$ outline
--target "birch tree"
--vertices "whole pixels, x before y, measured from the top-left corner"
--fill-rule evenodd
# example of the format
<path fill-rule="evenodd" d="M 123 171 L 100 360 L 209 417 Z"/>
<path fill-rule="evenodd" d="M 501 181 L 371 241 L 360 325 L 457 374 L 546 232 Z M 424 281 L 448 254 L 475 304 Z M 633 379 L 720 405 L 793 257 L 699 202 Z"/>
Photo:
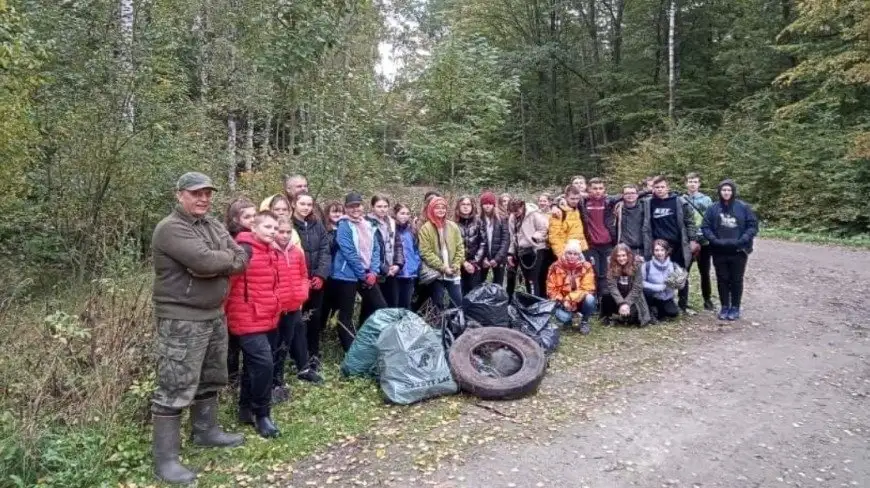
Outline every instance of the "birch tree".
<path fill-rule="evenodd" d="M 119 0 L 119 41 L 118 54 L 120 69 L 121 91 L 123 99 L 122 104 L 122 118 L 128 132 L 132 133 L 134 129 L 135 115 L 134 83 L 135 73 L 133 54 L 135 12 L 134 7 L 134 0 Z"/>

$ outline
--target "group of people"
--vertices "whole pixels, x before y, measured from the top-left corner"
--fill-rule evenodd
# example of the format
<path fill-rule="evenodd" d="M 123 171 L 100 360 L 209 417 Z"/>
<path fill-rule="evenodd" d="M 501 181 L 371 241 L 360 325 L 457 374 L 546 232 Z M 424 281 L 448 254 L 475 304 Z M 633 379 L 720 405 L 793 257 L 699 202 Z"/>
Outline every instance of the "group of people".
<path fill-rule="evenodd" d="M 577 320 L 581 334 L 590 333 L 589 318 L 598 310 L 604 322 L 619 321 L 643 326 L 688 311 L 688 268 L 698 260 L 705 308 L 713 309 L 709 272 L 711 259 L 716 268 L 722 320 L 739 319 L 743 274 L 758 226 L 749 206 L 737 199 L 736 185 L 728 179 L 719 185 L 717 203 L 701 193 L 698 175 L 688 174 L 686 195 L 673 193 L 665 176 L 650 178 L 643 186 L 625 185 L 619 195 L 607 196 L 602 179 L 575 177 L 561 195 L 541 194 L 535 203 L 490 192 L 457 198 L 451 215 L 447 200 L 436 191 L 427 193 L 417 216 L 407 204 L 392 202 L 385 194 L 370 197 L 367 210 L 361 194 L 351 192 L 341 200 L 317 204 L 303 175 L 285 176 L 283 191 L 258 203 L 243 197 L 235 198 L 226 209 L 224 225 L 209 215 L 215 184 L 202 173 L 185 173 L 176 183 L 177 208 L 156 226 L 152 242 L 155 274 L 153 301 L 157 325 L 158 386 L 153 399 L 155 472 L 163 481 L 185 483 L 195 479 L 195 473 L 179 463 L 181 410 L 190 406 L 193 443 L 208 446 L 234 446 L 243 443 L 242 435 L 224 433 L 217 424 L 217 392 L 228 383 L 239 383 L 239 423 L 250 424 L 261 437 L 275 437 L 280 431 L 271 418 L 271 406 L 290 398 L 283 367 L 290 356 L 300 380 L 321 384 L 321 335 L 335 312 L 342 349 L 349 350 L 358 327 L 379 308 L 396 307 L 418 311 L 430 305 L 438 310 L 461 306 L 462 297 L 485 280 L 505 286 L 510 297 L 521 283 L 532 294 L 559 302 L 555 317 L 567 326 Z M 354 320 L 357 295 L 361 302 L 358 319 Z"/>

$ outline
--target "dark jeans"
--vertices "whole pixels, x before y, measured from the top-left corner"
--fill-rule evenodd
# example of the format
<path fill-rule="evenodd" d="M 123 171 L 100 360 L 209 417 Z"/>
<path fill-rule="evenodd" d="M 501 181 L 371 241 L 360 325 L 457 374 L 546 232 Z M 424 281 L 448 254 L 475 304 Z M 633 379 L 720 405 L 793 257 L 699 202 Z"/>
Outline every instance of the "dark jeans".
<path fill-rule="evenodd" d="M 303 370 L 308 360 L 308 353 L 306 327 L 302 320 L 302 311 L 283 313 L 279 319 L 277 331 L 272 332 L 274 336 L 272 342 L 274 367 L 273 386 L 280 386 L 285 384 L 284 375 L 285 364 L 289 353 L 295 364 L 298 371 Z"/>
<path fill-rule="evenodd" d="M 692 263 L 691 261 L 687 263 L 685 261 L 681 242 L 669 242 L 672 250 L 670 258 L 673 263 L 678 265 L 688 272 L 691 269 Z M 678 291 L 678 304 L 680 309 L 686 309 L 688 305 L 688 300 L 690 285 L 690 279 L 687 278 L 685 286 Z"/>
<path fill-rule="evenodd" d="M 415 289 L 416 278 L 396 278 L 397 300 L 396 307 L 410 310 L 412 305 L 412 300 Z"/>
<path fill-rule="evenodd" d="M 464 296 L 477 286 L 480 282 L 480 275 L 478 270 L 472 273 L 467 273 L 464 268 L 461 271 L 461 295 Z"/>
<path fill-rule="evenodd" d="M 500 286 L 504 286 L 505 274 L 505 265 L 500 265 L 494 268 L 483 268 L 480 273 L 480 283 L 486 282 L 491 272 L 493 276 L 492 283 Z"/>
<path fill-rule="evenodd" d="M 302 312 L 304 320 L 305 336 L 308 354 L 312 356 L 320 356 L 320 347 L 321 337 L 326 324 L 324 309 L 325 286 L 319 290 L 310 290 L 308 299 L 303 307 Z"/>
<path fill-rule="evenodd" d="M 608 293 L 603 293 L 600 304 L 600 313 L 601 317 L 607 317 L 616 316 L 622 322 L 635 325 L 640 324 L 639 313 L 636 305 L 630 304 L 630 315 L 626 317 L 619 316 L 619 308 L 613 297 Z"/>
<path fill-rule="evenodd" d="M 240 370 L 240 359 L 241 351 L 237 336 L 229 335 L 228 339 L 227 356 L 228 383 L 234 385 L 238 383 Z"/>
<path fill-rule="evenodd" d="M 601 303 L 602 298 L 607 292 L 607 270 L 609 257 L 613 249 L 613 245 L 605 245 L 593 246 L 591 244 L 586 253 L 587 260 L 592 261 L 596 277 L 596 294 L 599 298 L 599 303 Z"/>
<path fill-rule="evenodd" d="M 398 307 L 398 289 L 395 277 L 386 277 L 382 283 L 381 281 L 378 285 L 387 307 L 392 308 Z"/>
<path fill-rule="evenodd" d="M 712 258 L 712 253 L 711 246 L 707 245 L 708 246 L 702 246 L 696 259 L 698 264 L 698 269 L 700 276 L 701 287 L 703 300 L 706 302 L 710 300 L 712 295 L 711 279 L 710 275 Z"/>
<path fill-rule="evenodd" d="M 246 408 L 251 410 L 255 416 L 261 417 L 270 415 L 271 389 L 273 385 L 274 369 L 272 347 L 272 343 L 276 335 L 271 332 L 237 336 L 242 353 L 242 372 L 240 380 L 240 386 L 239 405 L 240 409 Z"/>
<path fill-rule="evenodd" d="M 432 283 L 424 284 L 417 283 L 415 286 L 415 298 L 412 304 L 411 310 L 418 314 L 423 309 L 426 304 L 432 297 L 434 288 Z"/>
<path fill-rule="evenodd" d="M 722 307 L 740 307 L 743 293 L 743 281 L 748 259 L 748 255 L 744 252 L 739 252 L 733 255 L 727 254 L 714 254 L 712 259 L 715 267 L 717 280 L 717 285 L 720 301 Z"/>
<path fill-rule="evenodd" d="M 658 319 L 665 319 L 677 317 L 679 314 L 679 309 L 673 299 L 669 300 L 662 300 L 653 296 L 653 294 L 645 291 L 645 298 L 649 306 L 651 315 Z"/>
<path fill-rule="evenodd" d="M 353 321 L 355 298 L 357 293 L 362 297 L 362 304 L 358 324 L 362 325 L 369 316 L 379 309 L 386 308 L 386 304 L 378 286 L 370 287 L 361 282 L 334 280 L 335 301 L 338 311 L 339 328 L 338 332 L 341 345 L 345 352 L 349 349 L 354 339 L 357 329 Z"/>
<path fill-rule="evenodd" d="M 462 301 L 461 284 L 456 282 L 438 279 L 433 282 L 433 290 L 432 299 L 435 307 L 441 310 L 448 308 L 461 307 Z M 445 305 L 445 296 L 449 299 L 449 303 Z"/>

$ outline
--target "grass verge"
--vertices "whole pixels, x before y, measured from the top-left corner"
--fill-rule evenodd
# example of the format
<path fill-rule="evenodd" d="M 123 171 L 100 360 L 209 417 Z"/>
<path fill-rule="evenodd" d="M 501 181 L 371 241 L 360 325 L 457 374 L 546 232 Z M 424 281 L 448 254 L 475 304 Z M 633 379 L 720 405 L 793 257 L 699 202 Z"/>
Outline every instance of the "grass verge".
<path fill-rule="evenodd" d="M 835 245 L 854 248 L 865 249 L 870 249 L 870 235 L 861 235 L 849 237 L 842 237 L 828 234 L 814 233 L 803 231 L 783 228 L 771 227 L 763 227 L 760 232 L 760 237 L 764 238 L 824 245 Z"/>

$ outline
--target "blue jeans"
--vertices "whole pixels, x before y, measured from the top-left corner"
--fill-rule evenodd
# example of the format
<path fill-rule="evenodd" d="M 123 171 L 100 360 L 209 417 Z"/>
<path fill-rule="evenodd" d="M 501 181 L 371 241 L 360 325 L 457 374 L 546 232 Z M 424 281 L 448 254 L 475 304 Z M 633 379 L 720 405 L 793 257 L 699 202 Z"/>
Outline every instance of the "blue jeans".
<path fill-rule="evenodd" d="M 577 312 L 572 312 L 564 309 L 561 305 L 556 308 L 554 314 L 558 321 L 565 325 L 571 325 L 574 313 L 580 313 L 582 320 L 588 320 L 592 313 L 594 313 L 596 305 L 596 300 L 593 294 L 587 293 Z"/>
<path fill-rule="evenodd" d="M 462 297 L 461 286 L 459 282 L 450 281 L 438 279 L 433 282 L 433 301 L 437 309 L 442 310 L 449 308 L 461 307 L 462 303 Z M 451 303 L 445 307 L 444 303 L 445 291 L 448 296 Z"/>

